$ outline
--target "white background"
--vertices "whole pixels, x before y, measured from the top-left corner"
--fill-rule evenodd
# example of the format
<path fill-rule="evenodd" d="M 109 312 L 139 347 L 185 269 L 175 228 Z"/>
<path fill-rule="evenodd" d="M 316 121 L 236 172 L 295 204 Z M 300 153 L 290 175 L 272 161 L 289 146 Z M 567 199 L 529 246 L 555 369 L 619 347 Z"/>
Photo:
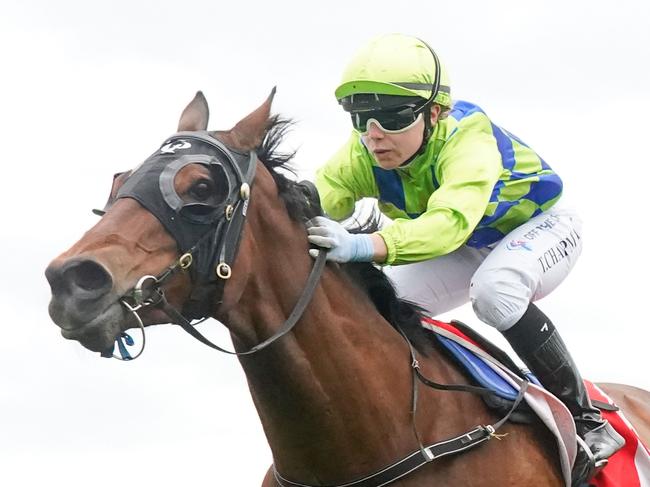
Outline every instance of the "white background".
<path fill-rule="evenodd" d="M 540 304 L 562 332 L 585 376 L 593 380 L 623 382 L 649 388 L 647 293 L 648 262 L 647 249 L 650 82 L 650 13 L 647 1 L 584 1 L 312 2 L 122 1 L 101 2 L 60 0 L 56 2 L 3 0 L 0 9 L 0 138 L 2 163 L 0 309 L 3 317 L 0 344 L 0 469 L 3 485 L 98 486 L 127 485 L 258 486 L 271 458 L 237 360 L 214 352 L 170 325 L 149 330 L 146 354 L 132 364 L 100 359 L 74 342 L 64 341 L 46 313 L 50 293 L 42 272 L 50 260 L 73 243 L 96 219 L 89 210 L 104 205 L 113 172 L 130 168 L 146 157 L 175 128 L 181 111 L 199 88 L 207 95 L 212 114 L 211 129 L 228 128 L 263 101 L 274 84 L 278 89 L 274 109 L 299 121 L 287 144 L 299 149 L 296 164 L 306 178 L 346 139 L 350 124 L 332 96 L 341 72 L 352 52 L 372 35 L 398 31 L 420 36 L 436 49 L 450 71 L 454 97 L 479 103 L 494 120 L 532 145 L 564 179 L 567 192 L 585 220 L 584 255 L 563 286 Z M 490 332 L 465 307 L 451 314 Z M 218 323 L 211 324 L 212 335 L 229 342 Z"/>

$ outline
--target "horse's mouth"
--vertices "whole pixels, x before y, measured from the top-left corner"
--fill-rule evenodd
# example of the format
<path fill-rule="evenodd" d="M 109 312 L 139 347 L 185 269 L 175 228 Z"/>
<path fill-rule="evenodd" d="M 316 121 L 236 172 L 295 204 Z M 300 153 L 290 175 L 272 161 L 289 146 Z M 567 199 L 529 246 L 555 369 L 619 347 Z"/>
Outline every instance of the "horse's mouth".
<path fill-rule="evenodd" d="M 96 352 L 106 352 L 112 350 L 116 339 L 122 331 L 137 325 L 136 321 L 119 302 L 115 302 L 90 321 L 71 327 L 63 323 L 56 322 L 61 328 L 61 333 L 64 338 L 78 341 L 81 345 L 90 350 Z"/>

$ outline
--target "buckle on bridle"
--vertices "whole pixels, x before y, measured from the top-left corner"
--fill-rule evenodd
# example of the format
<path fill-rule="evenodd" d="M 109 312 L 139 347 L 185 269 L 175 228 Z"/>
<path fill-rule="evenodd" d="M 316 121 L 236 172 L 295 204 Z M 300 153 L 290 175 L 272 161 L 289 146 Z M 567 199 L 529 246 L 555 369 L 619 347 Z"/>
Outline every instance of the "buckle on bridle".
<path fill-rule="evenodd" d="M 232 274 L 232 271 L 230 266 L 224 262 L 220 262 L 215 269 L 216 275 L 222 279 L 226 280 L 230 278 Z"/>
<path fill-rule="evenodd" d="M 248 200 L 250 196 L 250 185 L 245 182 L 241 184 L 240 189 L 240 195 L 241 199 L 246 200 Z"/>
<path fill-rule="evenodd" d="M 192 254 L 188 252 L 184 254 L 179 258 L 178 263 L 181 268 L 181 269 L 185 270 L 189 268 L 192 264 L 193 262 L 193 258 Z"/>
<path fill-rule="evenodd" d="M 155 276 L 149 275 L 145 275 L 139 279 L 134 288 L 132 294 L 135 305 L 131 310 L 136 310 L 148 305 L 155 304 L 150 295 L 145 297 L 145 291 L 144 286 L 146 282 L 150 280 L 153 281 L 152 286 L 145 290 L 151 294 L 152 289 L 156 290 L 155 286 L 160 281 Z"/>
<path fill-rule="evenodd" d="M 225 210 L 224 214 L 227 221 L 231 221 L 234 214 L 234 206 L 232 205 L 228 205 Z"/>

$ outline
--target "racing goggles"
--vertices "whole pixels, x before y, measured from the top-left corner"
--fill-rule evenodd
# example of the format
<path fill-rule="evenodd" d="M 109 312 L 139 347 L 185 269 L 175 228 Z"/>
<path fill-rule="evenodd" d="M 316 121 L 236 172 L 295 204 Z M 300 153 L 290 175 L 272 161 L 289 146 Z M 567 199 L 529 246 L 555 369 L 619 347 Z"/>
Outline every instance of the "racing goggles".
<path fill-rule="evenodd" d="M 395 134 L 405 132 L 415 125 L 422 117 L 422 112 L 428 105 L 426 103 L 420 107 L 404 106 L 393 109 L 388 109 L 352 112 L 350 113 L 354 129 L 362 135 L 367 135 L 370 123 L 375 123 L 384 133 Z"/>

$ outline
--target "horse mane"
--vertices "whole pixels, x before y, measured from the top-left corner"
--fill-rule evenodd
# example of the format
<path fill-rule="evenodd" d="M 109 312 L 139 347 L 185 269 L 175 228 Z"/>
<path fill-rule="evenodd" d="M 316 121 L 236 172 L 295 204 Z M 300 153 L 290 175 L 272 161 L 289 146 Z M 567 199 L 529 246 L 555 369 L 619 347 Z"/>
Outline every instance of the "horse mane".
<path fill-rule="evenodd" d="M 268 119 L 267 131 L 261 145 L 256 150 L 258 157 L 271 174 L 277 187 L 280 198 L 284 201 L 290 218 L 305 224 L 309 219 L 323 214 L 320 204 L 312 193 L 306 190 L 306 186 L 287 177 L 285 173 L 296 175 L 296 171 L 292 164 L 296 151 L 284 152 L 279 148 L 285 136 L 294 124 L 293 120 L 274 115 Z M 425 353 L 430 344 L 429 338 L 421 325 L 422 309 L 413 303 L 398 298 L 394 286 L 386 275 L 372 263 L 348 263 L 341 266 L 357 286 L 361 288 L 373 303 L 379 312 L 396 330 L 404 333 L 419 351 Z M 379 219 L 377 213 L 372 213 L 364 222 L 360 222 L 353 232 L 372 233 L 378 229 Z"/>

